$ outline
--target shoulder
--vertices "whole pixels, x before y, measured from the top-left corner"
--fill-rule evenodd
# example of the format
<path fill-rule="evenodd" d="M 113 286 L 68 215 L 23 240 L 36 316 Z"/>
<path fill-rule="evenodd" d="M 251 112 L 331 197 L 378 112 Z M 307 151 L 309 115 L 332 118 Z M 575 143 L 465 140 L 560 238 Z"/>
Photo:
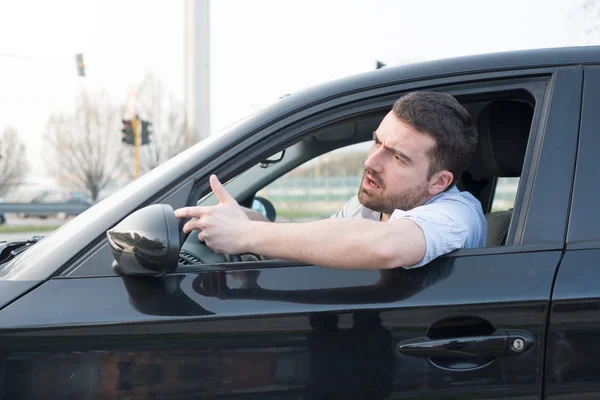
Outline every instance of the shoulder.
<path fill-rule="evenodd" d="M 361 217 L 363 213 L 363 207 L 359 200 L 357 195 L 355 195 L 346 202 L 342 208 L 338 212 L 331 216 L 331 218 L 352 218 Z"/>
<path fill-rule="evenodd" d="M 433 198 L 425 204 L 408 211 L 396 210 L 392 215 L 392 219 L 401 218 L 407 218 L 413 220 L 425 230 L 427 235 L 433 235 L 445 240 L 451 237 L 461 237 L 463 242 L 460 247 L 479 247 L 485 245 L 487 238 L 487 224 L 480 201 L 468 192 L 462 192 L 454 187 L 449 190 Z"/>

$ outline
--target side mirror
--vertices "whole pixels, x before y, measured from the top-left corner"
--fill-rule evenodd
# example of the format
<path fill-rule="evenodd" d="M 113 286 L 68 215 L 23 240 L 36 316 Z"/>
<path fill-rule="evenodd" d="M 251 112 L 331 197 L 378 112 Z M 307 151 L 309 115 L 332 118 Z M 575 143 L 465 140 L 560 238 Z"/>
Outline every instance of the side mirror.
<path fill-rule="evenodd" d="M 175 217 L 173 208 L 166 204 L 155 204 L 136 211 L 130 215 L 106 233 L 115 261 L 112 266 L 115 272 L 121 275 L 138 276 L 160 276 L 177 269 L 180 247 L 179 220 Z"/>
<path fill-rule="evenodd" d="M 276 217 L 276 212 L 275 208 L 271 202 L 267 199 L 262 197 L 256 196 L 253 201 L 252 205 L 252 209 L 260 213 L 266 218 L 271 221 L 275 221 Z"/>

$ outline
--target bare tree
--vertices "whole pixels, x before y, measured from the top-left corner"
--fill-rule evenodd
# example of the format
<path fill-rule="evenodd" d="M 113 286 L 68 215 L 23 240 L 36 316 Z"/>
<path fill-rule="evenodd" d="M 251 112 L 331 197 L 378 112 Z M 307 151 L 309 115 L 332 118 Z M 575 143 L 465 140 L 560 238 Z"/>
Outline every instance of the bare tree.
<path fill-rule="evenodd" d="M 151 122 L 153 132 L 150 137 L 150 144 L 141 147 L 140 156 L 140 169 L 141 173 L 147 172 L 185 149 L 185 129 L 183 105 L 179 104 L 167 91 L 163 83 L 149 72 L 145 77 L 138 91 L 136 108 L 140 118 Z M 128 167 L 129 173 L 133 172 L 132 161 Z M 127 146 L 129 152 L 133 152 L 132 146 Z M 133 161 L 133 156 L 128 158 Z"/>
<path fill-rule="evenodd" d="M 118 176 L 122 146 L 120 146 L 119 113 L 117 109 L 113 107 L 105 94 L 101 94 L 92 96 L 83 90 L 76 98 L 76 109 L 73 115 L 56 114 L 51 116 L 47 124 L 45 139 L 48 150 L 45 160 L 51 172 L 55 174 L 58 181 L 65 186 L 86 191 L 93 201 L 97 200 L 102 190 Z"/>
<path fill-rule="evenodd" d="M 17 186 L 28 172 L 29 166 L 27 159 L 25 146 L 23 142 L 20 138 L 15 128 L 7 126 L 0 137 L 0 195 L 3 195 L 9 191 L 11 187 Z"/>

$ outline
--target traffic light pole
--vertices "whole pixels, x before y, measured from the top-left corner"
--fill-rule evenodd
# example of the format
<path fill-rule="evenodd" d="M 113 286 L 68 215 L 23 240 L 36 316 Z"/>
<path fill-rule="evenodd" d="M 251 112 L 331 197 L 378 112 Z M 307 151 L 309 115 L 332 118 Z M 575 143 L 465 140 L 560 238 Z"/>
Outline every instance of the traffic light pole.
<path fill-rule="evenodd" d="M 134 179 L 137 179 L 139 177 L 140 167 L 140 144 L 141 140 L 140 127 L 140 122 L 137 116 L 137 89 L 129 90 L 128 99 L 128 104 L 129 110 L 132 116 L 131 119 L 131 127 L 133 134 L 134 158 Z"/>
<path fill-rule="evenodd" d="M 134 178 L 137 179 L 140 174 L 140 150 L 141 146 L 150 144 L 151 140 L 150 137 L 153 132 L 153 125 L 150 121 L 140 119 L 136 112 L 137 92 L 135 89 L 134 91 L 130 91 L 128 101 L 129 111 L 131 114 L 131 120 L 122 119 L 123 125 L 123 137 L 122 141 L 129 145 L 133 145 L 134 149 Z"/>
<path fill-rule="evenodd" d="M 139 176 L 140 168 L 140 156 L 139 158 L 140 148 L 141 137 L 140 128 L 140 121 L 135 114 L 132 117 L 132 126 L 134 137 L 134 156 L 135 166 L 134 177 L 136 180 Z"/>

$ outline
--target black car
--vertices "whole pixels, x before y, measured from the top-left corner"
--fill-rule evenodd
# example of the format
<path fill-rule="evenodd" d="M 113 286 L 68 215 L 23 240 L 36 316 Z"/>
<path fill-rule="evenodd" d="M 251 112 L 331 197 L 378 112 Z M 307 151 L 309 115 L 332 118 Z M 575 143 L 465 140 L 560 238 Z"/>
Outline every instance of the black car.
<path fill-rule="evenodd" d="M 4 246 L 0 268 L 0 397 L 11 399 L 159 399 L 588 399 L 600 397 L 600 266 L 594 266 L 600 258 L 600 209 L 597 205 L 598 183 L 593 177 L 600 148 L 600 47 L 513 52 L 474 56 L 386 68 L 326 84 L 284 98 L 225 133 L 201 142 L 79 215 L 46 238 Z M 213 204 L 207 177 L 215 172 L 242 206 L 268 210 L 272 220 L 290 209 L 292 189 L 276 191 L 276 183 L 319 157 L 370 141 L 374 130 L 400 94 L 419 89 L 447 92 L 457 97 L 478 122 L 479 148 L 458 185 L 480 199 L 488 220 L 487 247 L 457 251 L 418 269 L 368 270 L 340 270 L 283 260 L 263 260 L 248 255 L 216 255 L 192 234 L 185 236 L 170 210 L 197 203 Z M 505 182 L 514 182 L 515 191 L 507 202 Z M 320 196 L 294 210 L 304 212 L 304 205 L 324 202 Z M 315 168 L 314 182 L 322 182 Z M 341 199 L 352 195 L 337 191 Z"/>

